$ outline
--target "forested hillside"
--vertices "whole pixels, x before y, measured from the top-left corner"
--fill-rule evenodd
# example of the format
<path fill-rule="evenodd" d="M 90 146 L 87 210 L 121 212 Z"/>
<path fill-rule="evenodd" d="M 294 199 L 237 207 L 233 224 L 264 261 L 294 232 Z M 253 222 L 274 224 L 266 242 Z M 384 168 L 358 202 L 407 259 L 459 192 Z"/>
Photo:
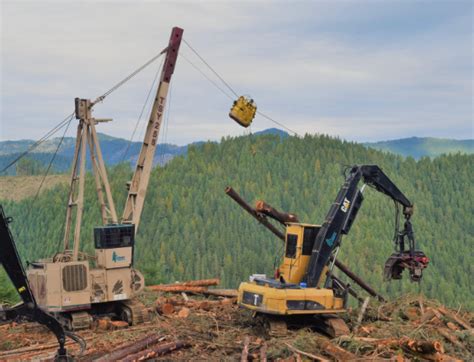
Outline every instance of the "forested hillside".
<path fill-rule="evenodd" d="M 0 141 L 0 171 L 0 175 L 41 175 L 48 166 L 62 138 L 57 137 L 42 143 L 18 163 L 1 174 L 1 171 L 36 142 L 32 140 Z M 444 154 L 453 154 L 457 153 L 474 154 L 474 139 L 462 140 L 412 137 L 385 141 L 363 143 L 363 145 L 379 150 L 401 155 L 406 157 L 411 156 L 417 160 L 425 156 L 434 157 Z M 110 136 L 102 133 L 98 134 L 105 163 L 110 166 L 124 162 L 128 162 L 134 166 L 141 147 L 142 142 L 131 142 L 127 140 Z M 51 173 L 62 173 L 68 171 L 74 155 L 75 138 L 67 137 L 62 140 L 61 146 L 51 165 Z M 166 143 L 158 145 L 154 165 L 164 165 L 176 156 L 185 155 L 189 146 L 200 146 L 204 141 L 199 141 L 188 145 L 180 146 Z M 289 137 L 288 133 L 277 128 L 271 128 L 255 132 L 253 136 L 270 135 L 277 135 L 283 138 Z M 91 169 L 89 161 L 85 167 Z"/>
<path fill-rule="evenodd" d="M 395 295 L 418 290 L 449 305 L 474 308 L 472 283 L 474 234 L 473 207 L 474 191 L 472 187 L 474 155 L 453 155 L 416 161 L 412 158 L 404 158 L 324 136 L 286 137 L 264 135 L 224 139 L 219 143 L 209 143 L 189 148 L 187 156 L 176 157 L 165 166 L 154 168 L 136 245 L 136 266 L 146 275 L 148 284 L 209 277 L 220 277 L 226 287 L 235 287 L 253 273 L 271 273 L 282 252 L 282 244 L 225 195 L 224 188 L 230 185 L 247 200 L 263 199 L 277 208 L 296 213 L 303 222 L 321 224 L 343 181 L 342 170 L 353 163 L 378 164 L 416 205 L 415 214 L 412 218 L 419 246 L 432 259 L 421 285 L 411 284 L 406 277 L 402 282 L 395 281 L 390 284 L 382 281 L 383 264 L 393 249 L 394 210 L 392 201 L 371 189 L 365 191 L 365 202 L 349 235 L 344 238 L 339 258 L 384 294 Z M 10 225 L 24 260 L 49 256 L 61 248 L 67 186 L 61 185 L 41 194 L 33 206 L 31 199 L 2 202 L 7 214 L 16 220 Z M 89 176 L 82 234 L 85 250 L 92 250 L 92 228 L 100 219 L 93 182 Z M 109 171 L 117 208 L 121 210 L 126 196 L 125 183 L 131 176 L 129 165 L 118 165 Z M 1 290 L 5 299 L 5 276 L 0 274 Z"/>

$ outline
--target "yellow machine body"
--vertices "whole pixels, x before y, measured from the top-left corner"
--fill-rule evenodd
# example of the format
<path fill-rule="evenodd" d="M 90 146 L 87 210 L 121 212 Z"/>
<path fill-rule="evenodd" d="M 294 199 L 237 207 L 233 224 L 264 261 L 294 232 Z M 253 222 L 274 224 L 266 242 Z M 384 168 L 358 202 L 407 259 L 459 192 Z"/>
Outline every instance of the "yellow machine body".
<path fill-rule="evenodd" d="M 257 107 L 253 100 L 243 96 L 240 96 L 236 101 L 235 100 L 228 116 L 244 127 L 248 127 L 252 122 L 254 118 L 256 113 Z"/>
<path fill-rule="evenodd" d="M 295 223 L 288 223 L 286 230 L 285 253 L 279 269 L 279 274 L 277 279 L 262 278 L 256 277 L 249 282 L 244 282 L 240 284 L 238 292 L 238 304 L 245 308 L 266 314 L 281 315 L 312 314 L 329 314 L 345 312 L 344 303 L 344 298 L 335 296 L 332 289 L 318 287 L 322 282 L 323 276 L 315 288 L 308 288 L 301 283 L 308 267 L 312 249 L 312 242 L 320 229 L 319 225 Z M 321 274 L 325 276 L 326 272 Z"/>
<path fill-rule="evenodd" d="M 343 298 L 335 297 L 332 289 L 307 288 L 292 289 L 288 288 L 282 289 L 271 284 L 257 281 L 251 282 L 244 282 L 239 285 L 238 304 L 241 306 L 254 311 L 267 314 L 280 315 L 313 314 L 332 314 L 345 312 Z"/>

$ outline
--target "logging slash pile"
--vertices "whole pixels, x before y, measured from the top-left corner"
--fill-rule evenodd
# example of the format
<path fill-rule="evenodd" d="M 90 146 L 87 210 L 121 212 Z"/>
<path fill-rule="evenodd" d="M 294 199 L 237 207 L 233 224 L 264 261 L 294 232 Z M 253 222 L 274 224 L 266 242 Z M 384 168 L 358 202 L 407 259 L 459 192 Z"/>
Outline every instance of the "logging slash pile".
<path fill-rule="evenodd" d="M 290 328 L 286 336 L 272 337 L 266 334 L 264 328 L 246 311 L 236 306 L 236 290 L 212 289 L 208 287 L 217 284 L 217 279 L 166 285 L 150 286 L 140 299 L 147 306 L 150 316 L 150 322 L 135 326 L 129 326 L 125 323 L 104 318 L 96 320 L 94 329 L 77 332 L 87 343 L 87 349 L 79 356 L 79 348 L 70 341 L 67 345 L 68 350 L 80 360 L 89 361 L 123 360 L 128 361 L 159 360 L 249 360 L 262 361 L 271 360 L 290 361 L 313 360 L 379 360 L 383 359 L 401 361 L 415 360 L 424 361 L 439 361 L 474 360 L 474 349 L 473 314 L 462 310 L 454 310 L 420 296 L 408 296 L 386 303 L 370 301 L 363 311 L 359 308 L 352 309 L 344 316 L 352 333 L 333 340 L 310 329 Z M 50 360 L 58 346 L 54 337 L 42 326 L 32 323 L 12 323 L 0 325 L 0 360 Z"/>

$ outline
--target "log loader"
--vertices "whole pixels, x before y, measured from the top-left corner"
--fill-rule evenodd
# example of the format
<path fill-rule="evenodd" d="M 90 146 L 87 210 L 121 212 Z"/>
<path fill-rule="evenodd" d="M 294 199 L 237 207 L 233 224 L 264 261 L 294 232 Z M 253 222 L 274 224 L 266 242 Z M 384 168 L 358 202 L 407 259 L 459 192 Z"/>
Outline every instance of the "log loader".
<path fill-rule="evenodd" d="M 364 189 L 369 186 L 391 198 L 396 205 L 397 217 L 395 240 L 396 249 L 386 262 L 384 272 L 385 279 L 401 279 L 403 270 L 407 269 L 411 280 L 417 282 L 421 281 L 423 270 L 427 267 L 429 260 L 423 252 L 416 249 L 413 227 L 410 220 L 413 213 L 413 205 L 377 165 L 357 165 L 350 168 L 345 180 L 322 225 L 299 223 L 295 215 L 281 213 L 261 202 L 257 203 L 257 212 L 282 222 L 286 225 L 285 251 L 282 263 L 276 271 L 274 278 L 256 275 L 248 282 L 244 282 L 239 286 L 238 303 L 241 307 L 248 309 L 265 318 L 271 333 L 285 333 L 286 323 L 301 319 L 307 322 L 313 316 L 315 322 L 330 335 L 335 336 L 349 332 L 347 327 L 337 315 L 346 312 L 349 287 L 332 273 L 342 241 L 342 236 L 348 234 L 362 204 Z M 401 207 L 405 221 L 403 229 L 399 230 L 398 215 Z M 360 189 L 358 185 L 361 180 L 365 183 Z"/>
<path fill-rule="evenodd" d="M 55 361 L 68 361 L 72 360 L 65 347 L 66 337 L 69 337 L 81 345 L 81 349 L 85 350 L 85 343 L 83 339 L 65 330 L 61 323 L 52 315 L 39 306 L 35 298 L 31 289 L 18 253 L 14 241 L 13 237 L 9 228 L 9 224 L 13 221 L 11 217 L 6 217 L 2 206 L 0 204 L 0 261 L 21 298 L 22 302 L 8 308 L 0 308 L 0 320 L 14 320 L 20 318 L 39 323 L 45 326 L 54 334 L 57 339 L 59 346 L 55 356 Z"/>

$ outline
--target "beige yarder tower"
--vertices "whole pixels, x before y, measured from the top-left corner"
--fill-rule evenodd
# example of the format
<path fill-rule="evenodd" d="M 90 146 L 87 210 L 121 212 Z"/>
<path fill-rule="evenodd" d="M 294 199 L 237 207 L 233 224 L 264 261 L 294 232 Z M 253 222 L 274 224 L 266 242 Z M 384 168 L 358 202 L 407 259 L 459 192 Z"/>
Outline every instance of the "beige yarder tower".
<path fill-rule="evenodd" d="M 75 115 L 79 121 L 71 176 L 64 237 L 64 250 L 50 258 L 31 263 L 27 272 L 29 281 L 39 305 L 48 311 L 57 315 L 66 327 L 74 330 L 88 328 L 97 314 L 114 314 L 131 324 L 141 323 L 149 318 L 142 304 L 132 299 L 144 288 L 144 276 L 133 267 L 134 244 L 151 172 L 160 129 L 163 118 L 170 81 L 173 73 L 183 33 L 182 29 L 175 27 L 172 31 L 168 47 L 163 50 L 166 56 L 148 124 L 132 181 L 128 183 L 129 189 L 122 219 L 119 223 L 95 127 L 98 123 L 111 120 L 92 118 L 92 110 L 95 104 L 103 100 L 102 96 L 93 102 L 87 99 L 75 98 Z M 83 215 L 87 147 L 89 151 L 102 220 L 102 226 L 95 227 L 94 231 L 95 255 L 89 255 L 80 251 L 81 220 Z"/>

